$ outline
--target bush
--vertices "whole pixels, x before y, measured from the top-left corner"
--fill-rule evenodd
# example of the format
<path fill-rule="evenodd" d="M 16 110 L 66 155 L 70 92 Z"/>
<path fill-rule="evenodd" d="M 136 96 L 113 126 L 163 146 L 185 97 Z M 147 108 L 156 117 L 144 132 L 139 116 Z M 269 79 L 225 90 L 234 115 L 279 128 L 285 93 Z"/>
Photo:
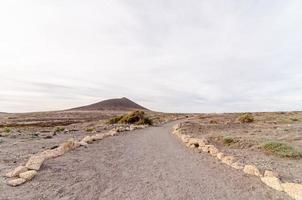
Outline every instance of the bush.
<path fill-rule="evenodd" d="M 88 132 L 92 132 L 96 129 L 92 128 L 87 128 L 86 131 Z"/>
<path fill-rule="evenodd" d="M 242 123 L 250 123 L 254 122 L 254 118 L 252 114 L 248 113 L 246 114 L 245 114 L 239 117 L 238 120 Z"/>
<path fill-rule="evenodd" d="M 63 127 L 56 127 L 55 132 L 61 132 L 65 131 L 65 128 Z"/>
<path fill-rule="evenodd" d="M 233 138 L 229 136 L 225 136 L 223 139 L 223 143 L 226 145 L 230 145 L 235 142 Z"/>
<path fill-rule="evenodd" d="M 296 118 L 291 118 L 291 121 L 295 122 L 300 120 Z"/>
<path fill-rule="evenodd" d="M 109 124 L 115 124 L 119 123 L 128 124 L 147 125 L 152 125 L 153 123 L 151 119 L 145 116 L 145 113 L 142 111 L 134 111 L 134 112 L 120 116 L 115 117 L 111 119 L 106 123 Z"/>
<path fill-rule="evenodd" d="M 120 121 L 120 123 L 133 124 L 137 123 L 138 122 L 142 119 L 144 118 L 145 113 L 142 111 L 135 111 L 127 115 L 124 115 Z"/>
<path fill-rule="evenodd" d="M 296 158 L 298 158 L 302 156 L 302 153 L 298 151 L 294 148 L 288 144 L 283 143 L 276 141 L 270 141 L 263 144 L 262 143 L 262 148 L 266 151 L 270 153 L 272 153 L 281 157 Z"/>
<path fill-rule="evenodd" d="M 8 134 L 12 132 L 11 128 L 5 127 L 3 130 L 3 132 Z"/>
<path fill-rule="evenodd" d="M 212 119 L 208 122 L 211 124 L 218 124 L 218 122 L 216 120 Z"/>
<path fill-rule="evenodd" d="M 122 116 L 116 116 L 118 117 L 114 117 L 110 119 L 107 123 L 108 124 L 115 124 L 119 123 L 119 121 L 124 117 Z"/>
<path fill-rule="evenodd" d="M 153 121 L 149 118 L 148 117 L 144 117 L 144 118 L 140 120 L 137 124 L 138 125 L 153 125 Z"/>

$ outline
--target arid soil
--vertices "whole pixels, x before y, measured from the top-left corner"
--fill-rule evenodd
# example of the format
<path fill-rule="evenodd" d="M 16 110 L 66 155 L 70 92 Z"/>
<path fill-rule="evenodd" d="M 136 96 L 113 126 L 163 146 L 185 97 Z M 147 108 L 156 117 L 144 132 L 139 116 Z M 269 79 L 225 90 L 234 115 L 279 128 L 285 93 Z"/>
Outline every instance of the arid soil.
<path fill-rule="evenodd" d="M 127 111 L 69 111 L 65 112 L 45 112 L 37 113 L 15 114 L 4 114 L 0 115 L 0 127 L 7 127 L 12 131 L 9 133 L 5 133 L 4 128 L 0 128 L 0 174 L 2 175 L 13 168 L 26 162 L 30 156 L 40 151 L 53 148 L 70 138 L 74 138 L 79 139 L 84 137 L 84 136 L 93 134 L 96 132 L 100 133 L 121 125 L 106 125 L 106 121 L 110 118 L 117 115 L 123 114 Z M 151 116 L 155 124 L 161 123 L 167 121 L 177 118 L 180 115 L 172 114 L 164 114 L 151 112 L 147 114 Z M 62 128 L 62 131 L 56 131 L 57 128 Z"/>
<path fill-rule="evenodd" d="M 236 170 L 226 167 L 211 157 L 186 148 L 175 138 L 170 134 L 171 128 L 175 122 L 159 127 L 155 127 L 126 133 L 118 136 L 105 139 L 92 144 L 87 148 L 80 148 L 61 157 L 46 162 L 37 176 L 31 181 L 14 189 L 0 182 L 0 199 L 6 200 L 43 199 L 82 199 L 86 200 L 109 199 L 213 199 L 289 199 L 286 194 L 277 192 L 265 186 L 257 179 L 243 174 Z"/>
<path fill-rule="evenodd" d="M 195 137 L 206 138 L 209 140 L 222 151 L 227 154 L 235 156 L 245 163 L 255 164 L 257 166 L 261 169 L 270 169 L 279 173 L 283 181 L 302 183 L 302 158 L 287 158 L 277 156 L 267 152 L 261 148 L 261 144 L 268 141 L 276 141 L 288 144 L 302 153 L 302 112 L 280 112 L 278 113 L 253 113 L 255 121 L 251 123 L 239 123 L 238 118 L 243 114 L 203 114 L 197 115 L 186 124 L 184 129 L 185 133 Z M 232 138 L 233 142 L 226 144 L 224 142 L 224 138 Z"/>

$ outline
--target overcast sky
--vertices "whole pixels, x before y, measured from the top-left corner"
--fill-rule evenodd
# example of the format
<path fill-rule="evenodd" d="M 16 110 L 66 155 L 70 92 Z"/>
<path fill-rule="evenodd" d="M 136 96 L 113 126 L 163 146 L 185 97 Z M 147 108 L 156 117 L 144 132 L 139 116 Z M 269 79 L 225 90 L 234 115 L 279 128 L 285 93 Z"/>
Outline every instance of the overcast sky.
<path fill-rule="evenodd" d="M 246 0 L 242 1 L 234 0 L 189 0 L 55 0 L 0 0 L 0 111 L 15 112 L 54 110 L 89 104 L 108 98 L 127 97 L 153 110 L 175 112 L 217 112 L 252 111 L 302 110 L 302 0 Z"/>

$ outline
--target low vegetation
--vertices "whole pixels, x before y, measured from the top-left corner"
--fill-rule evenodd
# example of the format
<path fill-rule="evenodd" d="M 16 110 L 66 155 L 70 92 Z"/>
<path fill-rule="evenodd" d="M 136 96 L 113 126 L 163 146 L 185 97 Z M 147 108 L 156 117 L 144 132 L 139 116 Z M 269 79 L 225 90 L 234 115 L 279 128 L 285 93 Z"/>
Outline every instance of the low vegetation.
<path fill-rule="evenodd" d="M 88 128 L 87 127 L 86 132 L 92 132 L 96 130 L 93 128 Z"/>
<path fill-rule="evenodd" d="M 4 133 L 8 134 L 12 132 L 11 128 L 5 127 L 3 130 Z"/>
<path fill-rule="evenodd" d="M 115 117 L 111 119 L 106 123 L 111 124 L 119 124 L 117 123 L 124 124 L 129 124 L 146 125 L 151 125 L 153 124 L 152 120 L 148 117 L 146 116 L 145 112 L 141 111 L 134 111 L 134 112 L 120 116 Z"/>
<path fill-rule="evenodd" d="M 11 128 L 6 127 L 4 128 L 0 131 L 0 137 L 5 137 L 11 134 L 12 130 Z"/>
<path fill-rule="evenodd" d="M 233 138 L 229 136 L 225 136 L 224 135 L 223 140 L 224 145 L 230 145 L 235 142 L 234 138 Z"/>
<path fill-rule="evenodd" d="M 243 115 L 238 118 L 238 121 L 242 123 L 250 123 L 254 122 L 254 118 L 252 114 L 248 113 L 247 113 Z"/>
<path fill-rule="evenodd" d="M 56 127 L 55 132 L 61 132 L 65 131 L 65 128 L 63 127 Z"/>
<path fill-rule="evenodd" d="M 267 142 L 266 142 L 261 146 L 265 151 L 281 157 L 294 158 L 300 158 L 302 157 L 302 153 L 297 150 L 293 147 L 288 144 L 276 141 L 269 141 Z"/>

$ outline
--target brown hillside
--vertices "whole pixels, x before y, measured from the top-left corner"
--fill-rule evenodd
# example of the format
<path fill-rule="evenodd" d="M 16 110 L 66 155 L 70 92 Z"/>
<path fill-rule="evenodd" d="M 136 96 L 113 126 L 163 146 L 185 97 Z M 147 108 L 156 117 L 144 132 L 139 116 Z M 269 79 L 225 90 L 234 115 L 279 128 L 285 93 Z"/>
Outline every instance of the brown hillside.
<path fill-rule="evenodd" d="M 94 110 L 128 110 L 149 110 L 132 101 L 127 98 L 123 97 L 123 98 L 116 99 L 112 99 L 106 100 L 93 104 L 81 107 L 70 109 L 73 110 L 89 111 Z"/>

